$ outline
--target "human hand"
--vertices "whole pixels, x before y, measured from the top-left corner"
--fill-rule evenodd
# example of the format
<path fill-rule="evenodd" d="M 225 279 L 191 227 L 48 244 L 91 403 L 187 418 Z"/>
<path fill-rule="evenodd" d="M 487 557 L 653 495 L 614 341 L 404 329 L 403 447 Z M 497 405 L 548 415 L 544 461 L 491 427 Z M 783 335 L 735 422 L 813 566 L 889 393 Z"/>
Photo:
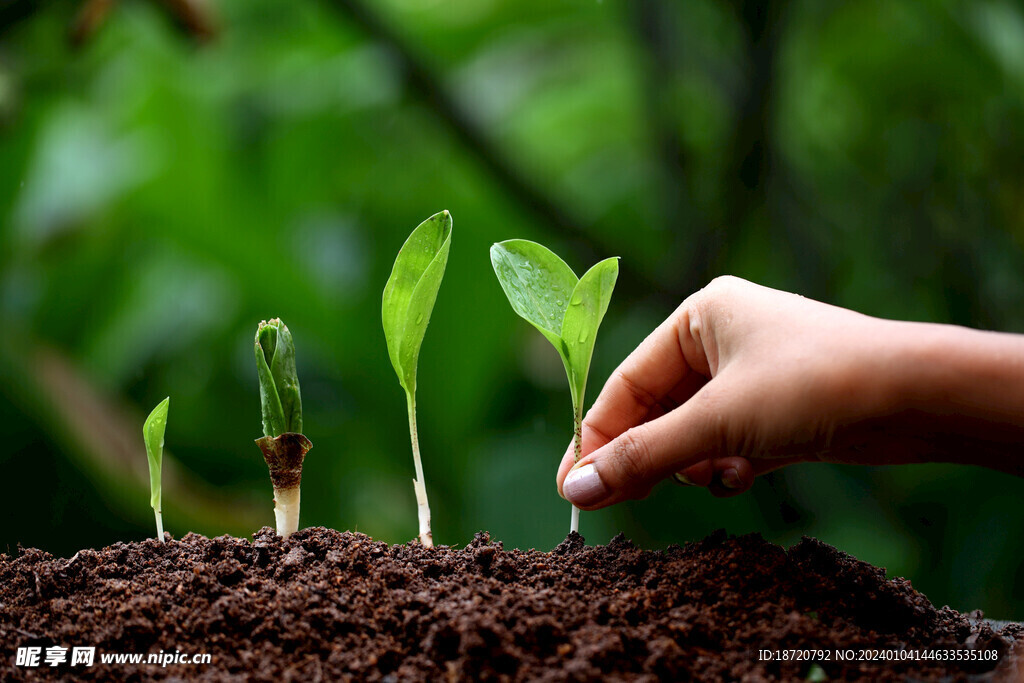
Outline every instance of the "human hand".
<path fill-rule="evenodd" d="M 881 320 L 732 277 L 722 277 L 690 297 L 635 350 L 612 375 L 583 421 L 583 457 L 574 465 L 571 445 L 557 473 L 558 492 L 582 509 L 596 509 L 627 499 L 645 497 L 656 483 L 677 472 L 718 495 L 731 495 L 748 489 L 756 476 L 787 464 L 804 461 L 880 464 L 919 462 L 931 459 L 968 462 L 953 444 L 963 445 L 982 424 L 996 420 L 1000 443 L 1023 439 L 1020 410 L 1004 410 L 985 393 L 950 403 L 948 398 L 960 395 L 954 377 L 958 364 L 983 373 L 991 370 L 989 360 L 1008 353 L 1024 362 L 1022 338 L 949 326 Z M 972 353 L 991 346 L 991 353 L 981 353 L 979 362 Z M 1007 463 L 980 462 L 1005 470 Z"/>

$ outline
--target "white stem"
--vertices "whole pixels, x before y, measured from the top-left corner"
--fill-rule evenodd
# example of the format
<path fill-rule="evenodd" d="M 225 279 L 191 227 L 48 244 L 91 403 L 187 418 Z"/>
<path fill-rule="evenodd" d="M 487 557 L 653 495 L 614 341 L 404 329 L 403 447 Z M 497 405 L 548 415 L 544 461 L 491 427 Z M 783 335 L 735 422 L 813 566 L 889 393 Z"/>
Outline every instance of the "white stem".
<path fill-rule="evenodd" d="M 154 508 L 155 519 L 156 523 L 157 531 L 157 537 L 160 542 L 164 544 L 164 531 L 162 521 L 162 511 Z"/>
<path fill-rule="evenodd" d="M 286 538 L 298 529 L 300 502 L 300 488 L 296 486 L 289 489 L 274 489 L 275 508 L 274 508 L 277 532 L 281 537 Z"/>
<path fill-rule="evenodd" d="M 577 403 L 574 407 L 574 462 L 578 463 L 580 459 L 582 451 L 582 413 L 581 404 Z M 570 533 L 574 532 L 578 533 L 580 510 L 574 505 L 572 505 Z"/>
<path fill-rule="evenodd" d="M 422 544 L 426 547 L 433 547 L 430 512 L 425 486 L 421 481 L 414 480 L 414 489 L 416 494 L 418 509 L 419 531 L 419 537 Z"/>
<path fill-rule="evenodd" d="M 409 423 L 416 478 L 413 483 L 418 506 L 419 536 L 421 543 L 426 547 L 434 547 L 431 528 L 431 517 L 425 485 L 418 441 L 418 434 L 416 421 L 415 400 L 410 394 L 408 400 Z"/>

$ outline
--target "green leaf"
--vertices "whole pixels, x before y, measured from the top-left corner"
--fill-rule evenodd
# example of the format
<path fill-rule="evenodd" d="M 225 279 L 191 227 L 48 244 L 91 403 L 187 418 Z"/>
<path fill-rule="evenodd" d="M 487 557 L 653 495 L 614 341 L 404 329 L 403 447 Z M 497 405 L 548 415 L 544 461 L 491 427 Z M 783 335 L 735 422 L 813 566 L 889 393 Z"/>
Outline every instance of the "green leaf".
<path fill-rule="evenodd" d="M 563 360 L 572 393 L 574 407 L 578 409 L 582 404 L 597 331 L 606 312 L 618 274 L 617 258 L 609 258 L 593 266 L 580 280 L 562 259 L 542 245 L 527 240 L 509 240 L 492 246 L 490 252 L 492 266 L 509 301 L 516 313 L 536 327 L 554 346 Z"/>
<path fill-rule="evenodd" d="M 382 304 L 382 321 L 390 359 L 401 384 L 409 395 L 415 395 L 418 355 L 446 267 L 451 241 L 452 220 L 448 211 L 442 211 L 422 222 L 411 234 L 399 252 L 384 290 Z"/>
<path fill-rule="evenodd" d="M 568 355 L 567 370 L 575 405 L 580 405 L 583 400 L 597 332 L 608 307 L 618 275 L 618 259 L 614 257 L 602 261 L 595 265 L 581 278 L 573 291 L 561 327 L 561 338 Z"/>
<path fill-rule="evenodd" d="M 151 489 L 151 506 L 156 512 L 161 512 L 161 479 L 162 457 L 169 404 L 169 396 L 156 406 L 145 421 L 143 431 L 149 466 Z"/>
<path fill-rule="evenodd" d="M 494 244 L 490 250 L 490 258 L 496 275 L 509 301 L 516 313 L 536 327 L 561 353 L 561 327 L 571 294 L 578 282 L 578 278 L 564 261 L 544 246 L 531 241 L 515 239 Z"/>
<path fill-rule="evenodd" d="M 289 329 L 281 320 L 277 318 L 259 323 L 255 341 L 255 352 L 260 390 L 264 435 L 275 437 L 285 433 L 302 433 L 302 410 L 300 389 L 296 370 L 294 344 Z"/>
<path fill-rule="evenodd" d="M 257 333 L 255 348 L 255 353 L 260 391 L 263 431 L 266 436 L 277 436 L 286 431 L 284 427 L 285 421 L 282 407 L 263 346 L 265 345 L 269 348 L 276 346 L 276 333 L 268 329 L 265 332 L 261 322 L 261 326 Z M 261 344 L 261 331 L 265 338 Z"/>
<path fill-rule="evenodd" d="M 812 663 L 809 668 L 807 675 L 804 680 L 810 683 L 820 683 L 828 680 L 828 676 L 824 669 L 818 663 Z"/>

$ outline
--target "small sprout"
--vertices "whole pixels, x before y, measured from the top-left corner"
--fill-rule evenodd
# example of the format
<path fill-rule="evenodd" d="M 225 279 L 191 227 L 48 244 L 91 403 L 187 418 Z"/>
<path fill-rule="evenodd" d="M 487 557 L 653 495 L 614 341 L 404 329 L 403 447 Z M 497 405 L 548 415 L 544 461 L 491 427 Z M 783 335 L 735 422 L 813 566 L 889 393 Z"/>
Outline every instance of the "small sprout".
<path fill-rule="evenodd" d="M 157 538 L 164 544 L 164 533 L 162 521 L 162 488 L 161 479 L 163 446 L 169 406 L 169 396 L 156 406 L 145 421 L 143 431 L 148 460 L 151 490 L 151 506 L 154 511 L 157 530 Z"/>
<path fill-rule="evenodd" d="M 448 211 L 442 211 L 422 222 L 411 234 L 399 252 L 384 290 L 382 305 L 382 321 L 390 358 L 399 380 L 406 394 L 410 433 L 416 477 L 413 482 L 418 508 L 420 542 L 427 547 L 433 547 L 429 505 L 425 485 L 418 441 L 415 400 L 418 356 L 445 269 L 450 247 L 452 220 Z"/>
<path fill-rule="evenodd" d="M 820 683 L 828 680 L 828 676 L 824 669 L 818 663 L 812 663 L 804 680 L 810 683 Z"/>
<path fill-rule="evenodd" d="M 300 502 L 300 488 L 303 459 L 313 445 L 302 433 L 302 412 L 300 390 L 296 372 L 294 344 L 289 330 L 279 318 L 259 323 L 255 340 L 255 352 L 260 390 L 264 437 L 256 440 L 269 469 L 274 493 L 277 534 L 285 538 L 298 529 Z"/>
<path fill-rule="evenodd" d="M 536 327 L 553 345 L 562 359 L 570 386 L 574 415 L 574 453 L 576 462 L 580 459 L 582 447 L 582 412 L 588 375 L 597 332 L 608 307 L 618 274 L 617 256 L 597 263 L 579 279 L 564 261 L 544 246 L 527 240 L 509 240 L 492 245 L 490 252 L 492 265 L 503 290 L 516 313 Z M 573 505 L 570 531 L 578 531 L 579 510 Z"/>

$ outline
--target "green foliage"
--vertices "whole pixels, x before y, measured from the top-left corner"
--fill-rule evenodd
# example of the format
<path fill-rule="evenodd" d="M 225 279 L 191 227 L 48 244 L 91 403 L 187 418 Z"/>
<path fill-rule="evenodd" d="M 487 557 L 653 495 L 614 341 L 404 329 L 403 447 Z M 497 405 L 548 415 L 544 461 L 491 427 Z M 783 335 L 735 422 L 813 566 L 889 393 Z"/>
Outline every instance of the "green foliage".
<path fill-rule="evenodd" d="M 284 433 L 302 433 L 302 408 L 300 390 L 296 369 L 294 344 L 289 329 L 279 318 L 259 323 L 255 340 L 255 353 L 259 382 L 264 436 L 276 437 Z"/>
<path fill-rule="evenodd" d="M 448 211 L 442 211 L 425 220 L 412 232 L 399 252 L 384 290 L 382 305 L 382 320 L 390 359 L 401 384 L 409 395 L 415 396 L 418 360 L 420 349 L 447 263 L 451 238 L 452 220 Z"/>
<path fill-rule="evenodd" d="M 618 260 L 615 256 L 597 263 L 579 279 L 562 259 L 542 245 L 530 241 L 517 239 L 494 244 L 490 251 L 492 265 L 503 290 L 516 313 L 536 327 L 554 346 L 562 359 L 570 386 L 575 413 L 579 415 L 582 407 L 596 336 L 610 301 L 618 273 Z"/>
<path fill-rule="evenodd" d="M 162 490 L 161 481 L 164 438 L 167 421 L 169 405 L 169 397 L 167 397 L 154 408 L 144 423 L 143 432 L 149 467 L 151 495 L 150 503 L 152 508 L 159 514 L 162 509 Z"/>

